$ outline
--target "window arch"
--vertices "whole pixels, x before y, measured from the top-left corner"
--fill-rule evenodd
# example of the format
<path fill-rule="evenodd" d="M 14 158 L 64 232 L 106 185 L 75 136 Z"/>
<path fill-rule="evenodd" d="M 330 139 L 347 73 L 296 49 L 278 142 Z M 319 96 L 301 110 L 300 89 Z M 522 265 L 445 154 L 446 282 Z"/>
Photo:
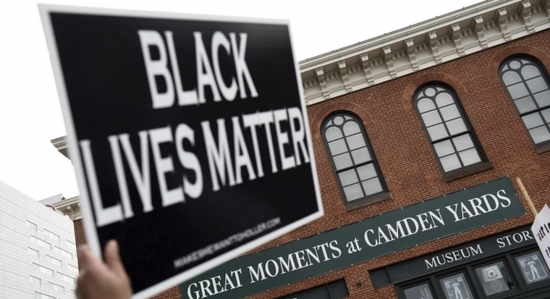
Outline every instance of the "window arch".
<path fill-rule="evenodd" d="M 466 175 L 462 170 L 473 165 L 481 163 L 485 161 L 485 156 L 454 92 L 446 86 L 435 84 L 430 84 L 419 89 L 416 93 L 414 98 L 417 111 L 419 114 L 427 134 L 443 172 L 447 174 L 454 173 L 461 171 L 461 176 Z M 458 177 L 449 176 L 448 179 L 453 179 Z"/>
<path fill-rule="evenodd" d="M 352 208 L 390 198 L 387 188 L 361 121 L 352 114 L 345 112 L 340 112 L 330 116 L 323 122 L 322 133 L 326 148 L 330 158 L 332 166 L 337 178 L 347 208 Z"/>
<path fill-rule="evenodd" d="M 500 78 L 516 108 L 535 145 L 540 145 L 550 143 L 550 90 L 548 77 L 539 63 L 527 57 L 514 57 L 507 60 L 500 66 L 499 71 Z"/>

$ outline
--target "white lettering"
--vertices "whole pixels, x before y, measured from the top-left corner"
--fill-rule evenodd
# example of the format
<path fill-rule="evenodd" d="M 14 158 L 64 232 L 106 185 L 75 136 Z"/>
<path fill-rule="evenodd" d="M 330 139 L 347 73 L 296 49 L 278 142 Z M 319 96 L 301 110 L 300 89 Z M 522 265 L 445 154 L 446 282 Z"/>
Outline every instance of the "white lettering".
<path fill-rule="evenodd" d="M 223 187 L 226 183 L 226 167 L 229 182 L 229 186 L 235 185 L 235 180 L 233 174 L 233 166 L 231 161 L 224 119 L 217 119 L 218 135 L 218 145 L 216 148 L 216 142 L 214 141 L 210 127 L 209 121 L 201 121 L 207 153 L 213 188 L 213 191 L 218 191 L 220 188 L 218 181 L 218 176 L 215 174 L 218 173 Z"/>
<path fill-rule="evenodd" d="M 280 121 L 286 121 L 288 118 L 287 114 L 286 109 L 280 109 L 273 112 L 275 120 L 275 125 L 277 137 L 282 168 L 284 170 L 291 168 L 295 166 L 295 161 L 293 156 L 286 156 L 284 145 L 289 142 L 289 138 L 286 132 L 282 132 Z"/>
<path fill-rule="evenodd" d="M 447 264 L 451 264 L 455 262 L 459 261 L 463 259 L 467 259 L 484 253 L 479 243 L 475 247 L 471 246 L 464 248 L 448 252 L 435 256 L 430 259 L 424 259 L 426 269 L 430 269 L 438 267 Z"/>
<path fill-rule="evenodd" d="M 373 229 L 369 229 L 365 231 L 364 236 L 365 242 L 371 247 L 375 247 L 379 245 L 377 240 L 375 240 L 374 244 L 373 241 L 372 243 L 368 236 L 369 233 L 374 235 L 374 231 Z"/>
<path fill-rule="evenodd" d="M 204 91 L 204 87 L 208 85 L 211 89 L 214 97 L 214 101 L 217 102 L 222 101 L 220 96 L 209 60 L 208 56 L 204 47 L 202 39 L 202 34 L 199 32 L 194 32 L 195 43 L 196 59 L 197 74 L 198 88 L 198 95 L 200 103 L 205 103 Z"/>
<path fill-rule="evenodd" d="M 503 201 L 500 201 L 501 206 L 505 208 L 509 207 L 511 204 L 511 199 L 505 196 L 506 192 L 505 190 L 500 190 L 498 191 L 497 192 L 497 197 Z"/>
<path fill-rule="evenodd" d="M 163 127 L 165 128 L 160 128 L 149 130 L 149 133 L 152 147 L 158 181 L 163 203 L 163 207 L 169 206 L 179 202 L 183 202 L 184 198 L 183 192 L 180 186 L 169 191 L 166 181 L 166 173 L 173 172 L 174 169 L 171 157 L 162 157 L 160 146 L 161 143 L 172 143 L 173 141 L 170 127 Z"/>
<path fill-rule="evenodd" d="M 246 96 L 243 79 L 243 74 L 250 90 L 252 98 L 258 96 L 255 86 L 253 82 L 246 63 L 244 59 L 246 51 L 247 33 L 240 33 L 240 49 L 237 45 L 236 37 L 235 33 L 230 33 L 231 44 L 233 53 L 238 82 L 240 92 L 240 96 L 243 100 Z"/>
<path fill-rule="evenodd" d="M 174 101 L 174 90 L 170 72 L 167 67 L 166 50 L 161 36 L 158 32 L 149 30 L 138 30 L 142 52 L 144 60 L 150 89 L 150 93 L 153 101 L 153 108 L 155 109 L 169 107 L 173 105 Z M 158 90 L 155 77 L 159 76 L 163 78 L 167 88 L 166 92 L 162 93 Z M 157 47 L 160 55 L 159 60 L 152 60 L 152 59 L 149 47 L 152 46 Z"/>
<path fill-rule="evenodd" d="M 122 212 L 119 204 L 106 208 L 104 208 L 98 185 L 94 162 L 91 152 L 91 140 L 81 140 L 79 143 L 80 145 L 82 156 L 90 190 L 91 197 L 96 219 L 96 226 L 101 227 L 122 220 Z"/>
<path fill-rule="evenodd" d="M 128 133 L 119 135 L 119 140 L 121 144 L 137 189 L 141 199 L 143 207 L 143 212 L 149 212 L 153 210 L 151 195 L 149 152 L 147 131 L 140 131 L 138 133 L 140 141 L 141 163 L 141 170 L 140 170 L 130 142 Z M 131 206 L 123 198 L 122 202 L 123 202 L 125 211 L 131 210 Z"/>
<path fill-rule="evenodd" d="M 180 106 L 189 105 L 194 105 L 199 104 L 196 90 L 194 89 L 186 91 L 183 88 L 177 57 L 173 40 L 172 31 L 166 31 L 165 33 L 166 41 L 167 39 L 168 50 L 171 62 L 172 70 L 176 87 L 176 90 L 178 98 L 178 103 Z"/>
<path fill-rule="evenodd" d="M 236 116 L 232 118 L 233 127 L 234 145 L 235 164 L 236 178 L 236 184 L 242 183 L 241 170 L 242 167 L 246 167 L 248 174 L 249 180 L 253 180 L 256 178 L 252 164 L 249 155 L 248 151 L 239 122 L 239 118 Z"/>
<path fill-rule="evenodd" d="M 306 135 L 305 134 L 304 123 L 302 119 L 302 113 L 299 108 L 295 107 L 291 107 L 293 108 L 288 108 L 288 112 L 290 127 L 291 134 L 293 142 L 294 151 L 295 157 L 295 163 L 297 166 L 301 165 L 300 150 L 304 158 L 304 163 L 309 163 L 309 156 L 305 140 Z M 298 124 L 296 127 L 295 120 Z"/>
<path fill-rule="evenodd" d="M 230 86 L 226 86 L 220 69 L 219 60 L 219 49 L 221 45 L 225 49 L 226 53 L 231 54 L 230 44 L 226 37 L 220 31 L 216 31 L 212 38 L 212 55 L 214 70 L 214 72 L 220 91 L 225 99 L 229 101 L 233 101 L 236 95 L 237 91 L 237 87 L 234 78 L 232 77 Z"/>
<path fill-rule="evenodd" d="M 188 126 L 184 124 L 180 124 L 176 129 L 175 136 L 177 153 L 181 165 L 188 169 L 194 170 L 195 176 L 195 182 L 194 184 L 189 181 L 185 175 L 183 178 L 183 184 L 184 192 L 188 195 L 193 198 L 198 198 L 202 194 L 203 186 L 203 181 L 202 172 L 198 158 L 191 152 L 186 151 L 183 147 L 183 141 L 188 140 L 193 147 L 195 143 L 194 135 L 194 131 Z"/>

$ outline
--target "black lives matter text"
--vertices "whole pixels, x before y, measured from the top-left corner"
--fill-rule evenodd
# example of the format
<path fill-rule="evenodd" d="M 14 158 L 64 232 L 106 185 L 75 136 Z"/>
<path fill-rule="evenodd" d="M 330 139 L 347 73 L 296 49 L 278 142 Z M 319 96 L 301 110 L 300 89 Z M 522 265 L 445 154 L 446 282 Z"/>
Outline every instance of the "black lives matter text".
<path fill-rule="evenodd" d="M 182 122 L 135 132 L 123 132 L 109 136 L 103 141 L 108 143 L 120 194 L 119 204 L 104 207 L 98 182 L 91 139 L 84 139 L 79 142 L 97 228 L 133 217 L 134 213 L 131 202 L 128 181 L 132 180 L 141 201 L 144 214 L 153 211 L 152 196 L 152 172 L 156 176 L 163 207 L 186 202 L 186 198 L 199 199 L 204 191 L 206 179 L 214 192 L 260 178 L 269 173 L 276 173 L 310 162 L 303 116 L 300 107 L 287 107 L 212 119 L 204 119 L 198 125 Z M 247 33 L 231 33 L 227 36 L 218 31 L 212 35 L 210 56 L 205 48 L 201 32 L 194 32 L 197 85 L 193 88 L 184 91 L 172 31 L 162 33 L 152 30 L 137 30 L 139 37 L 151 99 L 151 111 L 191 105 L 199 106 L 224 101 L 232 102 L 238 99 L 254 99 L 260 96 L 245 60 Z M 178 162 L 182 168 L 193 173 L 193 180 L 182 174 L 180 186 L 170 188 L 166 180 L 166 174 L 174 174 Z M 233 57 L 232 76 L 228 84 L 224 81 L 219 61 L 220 53 Z M 161 146 L 174 147 L 175 155 L 161 154 Z M 166 85 L 161 89 L 157 86 L 158 78 L 162 78 Z M 157 48 L 159 54 L 154 60 L 150 48 Z M 205 88 L 211 89 L 211 100 L 205 96 Z M 138 150 L 132 146 L 131 140 L 139 140 Z M 205 144 L 197 145 L 199 133 Z M 197 155 L 197 148 L 205 151 L 204 155 Z M 129 173 L 124 170 L 125 162 L 129 169 Z M 189 144 L 190 148 L 184 148 L 183 143 Z M 206 157 L 204 162 L 198 157 Z"/>

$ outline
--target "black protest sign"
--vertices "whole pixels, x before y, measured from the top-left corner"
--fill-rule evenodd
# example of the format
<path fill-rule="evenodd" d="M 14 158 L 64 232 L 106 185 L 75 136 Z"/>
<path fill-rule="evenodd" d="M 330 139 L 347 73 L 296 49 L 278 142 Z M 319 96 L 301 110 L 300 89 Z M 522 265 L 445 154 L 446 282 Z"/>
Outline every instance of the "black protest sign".
<path fill-rule="evenodd" d="M 145 298 L 183 281 L 321 216 L 322 212 L 307 121 L 287 22 L 243 20 L 50 6 L 40 6 L 67 129 L 69 151 L 78 176 L 87 240 L 97 254 L 109 239 L 119 240 L 123 261 L 132 281 L 135 298 Z"/>

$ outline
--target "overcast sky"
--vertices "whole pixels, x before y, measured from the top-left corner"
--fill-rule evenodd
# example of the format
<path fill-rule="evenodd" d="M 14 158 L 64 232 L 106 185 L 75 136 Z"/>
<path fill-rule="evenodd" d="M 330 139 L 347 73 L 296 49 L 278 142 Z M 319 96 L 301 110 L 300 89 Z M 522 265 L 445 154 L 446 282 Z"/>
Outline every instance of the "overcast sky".
<path fill-rule="evenodd" d="M 441 0 L 347 1 L 259 0 L 97 0 L 48 1 L 24 0 L 1 0 L 0 7 L 0 180 L 37 200 L 61 193 L 67 198 L 79 195 L 72 163 L 55 149 L 50 140 L 66 134 L 62 115 L 37 3 L 60 4 L 66 5 L 197 14 L 252 17 L 290 20 L 296 57 L 300 61 L 429 19 L 480 2 L 479 0 Z"/>

